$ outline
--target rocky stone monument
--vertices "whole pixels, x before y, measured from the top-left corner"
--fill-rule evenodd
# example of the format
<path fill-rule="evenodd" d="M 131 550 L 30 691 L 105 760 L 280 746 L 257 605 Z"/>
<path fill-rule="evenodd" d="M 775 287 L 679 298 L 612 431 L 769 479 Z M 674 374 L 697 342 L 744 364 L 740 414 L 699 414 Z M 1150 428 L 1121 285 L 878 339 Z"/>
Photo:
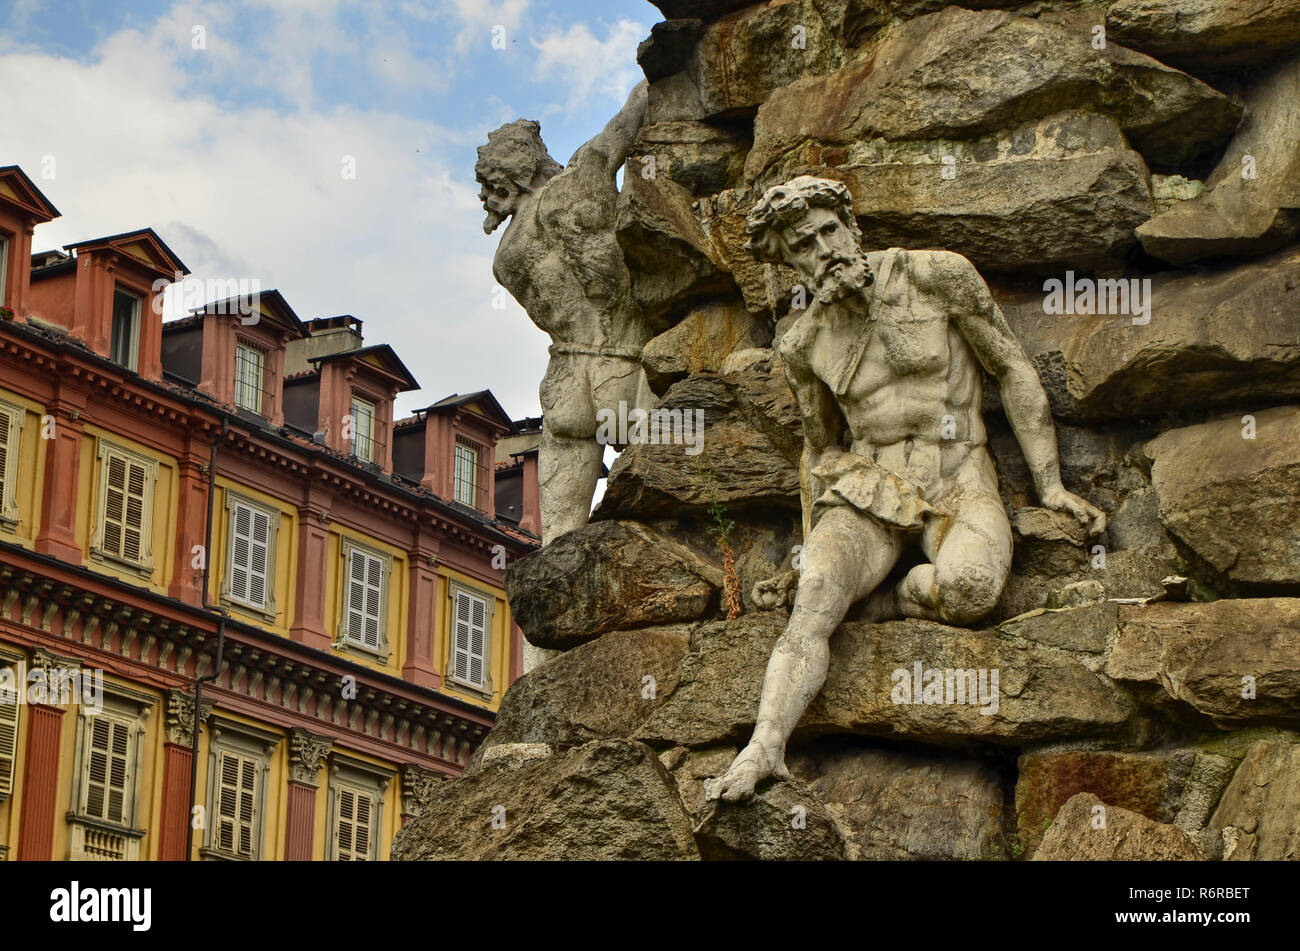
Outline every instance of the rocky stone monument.
<path fill-rule="evenodd" d="M 558 653 L 510 686 L 494 727 L 459 778 L 440 785 L 394 843 L 395 858 L 1296 860 L 1300 855 L 1300 156 L 1300 0 L 980 0 L 971 10 L 934 0 L 658 0 L 664 14 L 637 55 L 647 81 L 643 120 L 628 121 L 622 190 L 601 192 L 600 217 L 540 217 L 558 231 L 532 260 L 587 314 L 628 314 L 637 334 L 562 341 L 636 349 L 657 411 L 704 414 L 699 453 L 647 441 L 620 452 L 599 506 L 505 573 L 512 613 L 532 644 Z M 598 308 L 578 286 L 596 264 L 626 295 Z M 508 180 L 536 196 L 555 168 L 524 163 Z M 506 184 L 499 206 L 533 222 L 548 199 L 518 198 Z"/>

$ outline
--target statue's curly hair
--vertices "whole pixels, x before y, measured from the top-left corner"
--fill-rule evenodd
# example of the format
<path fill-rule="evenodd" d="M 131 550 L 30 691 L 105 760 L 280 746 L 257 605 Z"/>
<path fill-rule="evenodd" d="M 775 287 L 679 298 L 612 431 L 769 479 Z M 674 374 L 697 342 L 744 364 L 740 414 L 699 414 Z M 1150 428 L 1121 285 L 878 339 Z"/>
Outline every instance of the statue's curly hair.
<path fill-rule="evenodd" d="M 549 154 L 541 138 L 539 123 L 533 120 L 520 119 L 502 126 L 489 134 L 487 143 L 477 149 L 478 160 L 475 167 L 476 178 L 484 183 L 491 172 L 502 172 L 520 191 L 529 191 L 539 171 L 548 179 L 563 169 Z"/>
<path fill-rule="evenodd" d="M 777 229 L 812 207 L 823 207 L 833 211 L 858 242 L 862 236 L 854 215 L 852 197 L 847 187 L 840 182 L 803 175 L 767 189 L 746 218 L 746 231 L 749 236 L 745 246 L 758 260 L 771 263 L 781 263 Z"/>

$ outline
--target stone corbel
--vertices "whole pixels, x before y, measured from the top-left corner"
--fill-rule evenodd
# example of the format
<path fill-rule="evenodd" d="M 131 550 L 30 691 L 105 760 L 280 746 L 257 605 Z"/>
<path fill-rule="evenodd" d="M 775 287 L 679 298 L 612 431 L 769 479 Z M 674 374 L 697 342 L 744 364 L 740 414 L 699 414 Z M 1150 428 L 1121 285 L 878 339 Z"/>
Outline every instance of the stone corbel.
<path fill-rule="evenodd" d="M 289 763 L 292 781 L 317 788 L 317 774 L 323 759 L 330 753 L 332 746 L 332 739 L 313 734 L 303 729 L 295 728 L 290 733 Z"/>

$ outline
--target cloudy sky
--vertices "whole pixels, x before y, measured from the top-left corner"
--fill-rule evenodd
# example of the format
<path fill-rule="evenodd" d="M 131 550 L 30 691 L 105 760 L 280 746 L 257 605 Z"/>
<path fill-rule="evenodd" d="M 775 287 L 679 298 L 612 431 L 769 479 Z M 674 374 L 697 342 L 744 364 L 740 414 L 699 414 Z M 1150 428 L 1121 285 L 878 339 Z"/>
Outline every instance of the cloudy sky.
<path fill-rule="evenodd" d="M 0 0 L 0 165 L 19 164 L 64 215 L 36 230 L 35 251 L 151 225 L 199 278 L 246 278 L 280 290 L 302 319 L 348 313 L 363 319 L 367 343 L 391 342 L 424 389 L 399 401 L 403 413 L 451 394 L 490 388 L 512 416 L 535 415 L 548 342 L 513 301 L 495 310 L 491 260 L 499 235 L 485 237 L 473 173 L 475 150 L 492 128 L 522 116 L 539 120 L 550 152 L 562 163 L 616 112 L 639 77 L 634 50 L 660 15 L 646 0 Z M 356 178 L 343 175 L 350 158 Z"/>

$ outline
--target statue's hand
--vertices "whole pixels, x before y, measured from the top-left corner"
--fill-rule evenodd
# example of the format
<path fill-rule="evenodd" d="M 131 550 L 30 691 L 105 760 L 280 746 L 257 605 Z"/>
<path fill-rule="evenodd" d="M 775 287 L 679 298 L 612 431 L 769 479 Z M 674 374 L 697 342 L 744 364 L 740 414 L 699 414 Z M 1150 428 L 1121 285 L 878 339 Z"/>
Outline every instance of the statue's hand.
<path fill-rule="evenodd" d="M 798 572 L 793 570 L 759 582 L 755 584 L 751 592 L 751 598 L 756 607 L 760 610 L 773 610 L 787 603 L 798 584 Z"/>
<path fill-rule="evenodd" d="M 1089 535 L 1095 535 L 1105 530 L 1106 524 L 1105 514 L 1085 500 L 1067 490 L 1062 486 L 1057 486 L 1045 492 L 1041 500 L 1044 507 L 1056 511 L 1072 515 L 1082 524 Z"/>

